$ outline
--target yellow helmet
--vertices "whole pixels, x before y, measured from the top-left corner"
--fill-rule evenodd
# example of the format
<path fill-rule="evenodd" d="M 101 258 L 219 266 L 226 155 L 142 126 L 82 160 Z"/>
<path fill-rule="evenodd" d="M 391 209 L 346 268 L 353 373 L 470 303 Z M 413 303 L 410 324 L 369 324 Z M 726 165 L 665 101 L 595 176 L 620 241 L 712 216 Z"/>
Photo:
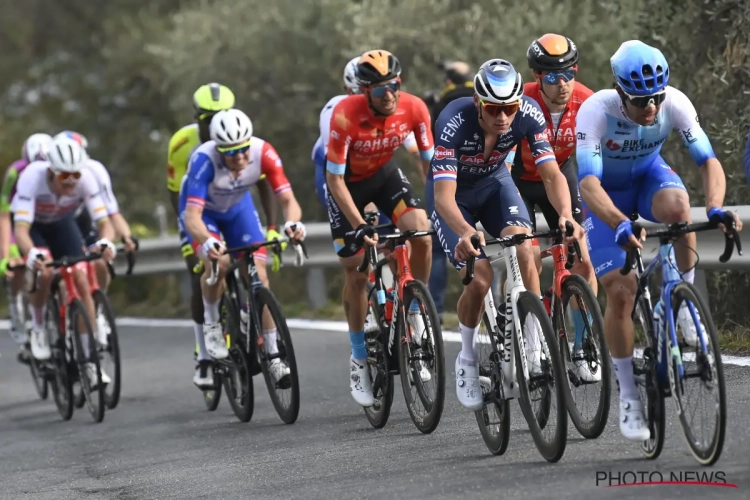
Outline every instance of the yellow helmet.
<path fill-rule="evenodd" d="M 235 97 L 232 91 L 226 86 L 215 83 L 209 83 L 198 88 L 193 95 L 193 103 L 196 117 L 200 118 L 201 115 L 208 114 L 214 114 L 220 111 L 227 110 L 233 108 L 235 103 Z"/>

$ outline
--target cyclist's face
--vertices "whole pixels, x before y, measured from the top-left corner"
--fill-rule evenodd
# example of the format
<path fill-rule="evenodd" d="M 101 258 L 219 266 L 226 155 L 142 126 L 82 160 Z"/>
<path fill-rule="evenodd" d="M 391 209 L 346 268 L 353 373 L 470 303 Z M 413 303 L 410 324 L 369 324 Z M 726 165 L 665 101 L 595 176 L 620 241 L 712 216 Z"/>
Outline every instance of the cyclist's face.
<path fill-rule="evenodd" d="M 639 107 L 634 105 L 630 100 L 626 99 L 625 102 L 626 111 L 629 118 L 638 125 L 647 126 L 654 124 L 657 115 L 661 107 L 661 104 L 657 105 L 652 102 L 645 107 Z"/>
<path fill-rule="evenodd" d="M 381 114 L 388 116 L 396 113 L 400 92 L 400 79 L 395 79 L 392 81 L 379 85 L 370 87 L 368 91 L 372 107 Z"/>
<path fill-rule="evenodd" d="M 484 131 L 490 134 L 502 135 L 508 132 L 516 114 L 519 108 L 519 103 L 508 104 L 504 105 L 486 104 L 475 97 L 475 103 L 478 109 L 480 125 Z"/>
<path fill-rule="evenodd" d="M 565 82 L 564 78 L 558 78 L 558 82 L 555 84 L 549 84 L 543 79 L 540 80 L 543 88 L 543 92 L 552 103 L 558 105 L 564 105 L 568 103 L 571 97 L 575 83 L 575 78 Z"/>
<path fill-rule="evenodd" d="M 231 172 L 237 173 L 241 171 L 248 166 L 249 162 L 249 148 L 248 150 L 236 153 L 237 154 L 231 155 L 225 154 L 223 155 L 225 163 Z"/>
<path fill-rule="evenodd" d="M 53 173 L 53 180 L 52 180 L 55 191 L 61 195 L 71 195 L 75 190 L 78 183 L 78 177 L 73 176 L 69 176 L 65 174 L 59 174 Z"/>

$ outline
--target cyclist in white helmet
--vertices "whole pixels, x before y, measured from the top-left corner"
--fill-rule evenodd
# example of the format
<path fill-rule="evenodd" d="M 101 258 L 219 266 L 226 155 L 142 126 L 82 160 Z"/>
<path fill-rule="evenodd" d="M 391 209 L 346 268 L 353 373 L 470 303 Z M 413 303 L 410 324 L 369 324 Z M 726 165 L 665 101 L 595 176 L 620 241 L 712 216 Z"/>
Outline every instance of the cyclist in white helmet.
<path fill-rule="evenodd" d="M 43 266 L 43 262 L 68 256 L 83 256 L 82 237 L 73 217 L 73 213 L 83 198 L 92 218 L 98 225 L 101 238 L 96 245 L 106 247 L 103 257 L 108 260 L 113 260 L 116 248 L 111 241 L 114 236 L 114 229 L 107 215 L 106 207 L 99 194 L 99 189 L 93 176 L 84 166 L 88 158 L 84 149 L 75 141 L 67 137 L 57 137 L 51 144 L 48 160 L 33 162 L 28 166 L 19 180 L 16 193 L 11 204 L 16 242 L 29 270 L 37 269 L 41 271 L 41 278 L 34 293 L 29 294 L 29 301 L 33 309 L 33 322 L 31 334 L 31 353 L 38 360 L 48 360 L 51 354 L 45 329 L 46 306 L 52 278 L 52 270 Z M 81 270 L 74 267 L 74 277 L 78 292 L 90 318 L 96 318 L 95 310 L 86 274 Z M 90 362 L 85 370 L 94 388 L 97 383 L 96 367 Z M 95 347 L 88 335 L 84 334 L 82 338 L 84 352 L 88 357 L 89 349 Z M 102 370 L 102 380 L 105 384 L 111 381 Z M 97 334 L 97 323 L 93 323 L 95 338 Z"/>
<path fill-rule="evenodd" d="M 210 124 L 211 140 L 200 145 L 191 156 L 187 174 L 183 179 L 179 201 L 179 221 L 182 229 L 186 232 L 195 252 L 204 263 L 204 273 L 201 284 L 204 307 L 204 335 L 199 340 L 199 361 L 193 381 L 200 388 L 213 385 L 213 377 L 207 370 L 212 367 L 211 359 L 225 359 L 228 353 L 220 322 L 219 302 L 224 286 L 223 275 L 229 264 L 229 257 L 220 255 L 225 247 L 222 238 L 230 248 L 265 241 L 258 214 L 248 190 L 264 175 L 270 183 L 282 208 L 286 221 L 284 230 L 287 235 L 299 240 L 304 240 L 305 228 L 301 222 L 302 212 L 285 174 L 281 160 L 271 144 L 253 135 L 252 123 L 245 113 L 235 108 L 216 113 Z M 267 287 L 266 252 L 263 247 L 256 254 L 258 278 Z M 275 358 L 270 363 L 271 376 L 277 381 L 291 372 L 282 360 Z M 271 355 L 277 350 L 276 328 L 263 329 L 265 345 Z M 210 274 L 210 260 L 219 260 L 219 279 L 214 286 L 207 285 L 206 279 Z"/>

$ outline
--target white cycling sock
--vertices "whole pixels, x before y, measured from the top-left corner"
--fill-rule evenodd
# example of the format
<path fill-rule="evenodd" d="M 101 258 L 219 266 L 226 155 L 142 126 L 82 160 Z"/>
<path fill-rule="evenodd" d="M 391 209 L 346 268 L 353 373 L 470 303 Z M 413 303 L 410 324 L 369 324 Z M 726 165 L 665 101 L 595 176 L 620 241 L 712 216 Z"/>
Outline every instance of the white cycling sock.
<path fill-rule="evenodd" d="M 627 399 L 629 400 L 640 399 L 640 394 L 636 385 L 633 370 L 633 357 L 631 356 L 626 358 L 616 358 L 612 357 L 613 364 L 619 384 L 620 392 L 620 399 L 623 400 Z"/>
<path fill-rule="evenodd" d="M 35 307 L 33 308 L 34 312 L 33 317 L 33 326 L 36 328 L 41 329 L 45 328 L 45 322 L 47 308 L 46 303 L 39 308 Z"/>
<path fill-rule="evenodd" d="M 690 283 L 694 283 L 695 274 L 695 270 L 694 268 L 682 274 L 682 281 Z"/>
<path fill-rule="evenodd" d="M 9 317 L 12 326 L 17 325 L 19 317 L 17 305 L 17 295 L 9 291 L 8 296 L 9 306 L 8 311 L 9 309 Z M 24 325 L 18 325 L 22 327 Z"/>
<path fill-rule="evenodd" d="M 206 360 L 211 360 L 210 356 L 207 352 L 203 332 L 203 325 L 199 323 L 193 322 L 193 326 L 195 338 L 198 347 L 197 361 Z"/>
<path fill-rule="evenodd" d="M 204 320 L 206 324 L 218 323 L 220 320 L 219 303 L 220 301 L 218 300 L 212 303 L 207 301 L 207 299 L 203 296 L 204 312 Z"/>
<path fill-rule="evenodd" d="M 541 333 L 539 330 L 541 326 L 535 316 L 529 313 L 526 317 L 524 328 L 524 337 L 526 345 L 525 348 L 530 352 L 541 352 L 542 348 L 540 339 Z"/>
<path fill-rule="evenodd" d="M 474 337 L 477 333 L 479 329 L 479 324 L 475 327 L 468 327 L 459 322 L 459 326 L 462 342 L 462 349 L 460 355 L 460 362 L 467 364 L 472 364 L 476 363 L 476 352 L 474 344 Z"/>
<path fill-rule="evenodd" d="M 268 354 L 275 354 L 278 352 L 277 337 L 277 328 L 272 329 L 264 330 L 263 334 L 264 338 L 265 352 Z"/>
<path fill-rule="evenodd" d="M 83 352 L 83 353 L 86 358 L 88 358 L 90 354 L 90 335 L 87 333 L 83 333 L 80 335 Z"/>

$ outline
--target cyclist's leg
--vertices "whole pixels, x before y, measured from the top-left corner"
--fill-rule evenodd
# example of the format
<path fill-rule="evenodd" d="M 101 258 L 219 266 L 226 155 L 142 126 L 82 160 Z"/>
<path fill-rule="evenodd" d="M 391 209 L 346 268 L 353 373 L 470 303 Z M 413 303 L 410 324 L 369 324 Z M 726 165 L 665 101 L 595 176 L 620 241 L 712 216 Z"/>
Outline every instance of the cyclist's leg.
<path fill-rule="evenodd" d="M 195 253 L 192 246 L 192 241 L 184 227 L 182 220 L 179 216 L 177 219 L 181 248 L 181 252 L 187 268 L 191 289 L 190 307 L 193 324 L 194 335 L 196 343 L 196 354 L 198 362 L 210 360 L 210 356 L 206 350 L 203 330 L 204 312 L 201 288 L 201 280 L 202 270 L 199 265 L 203 265 Z M 203 376 L 196 384 L 201 386 L 206 375 L 204 370 Z M 212 383 L 212 379 L 206 383 Z"/>
<path fill-rule="evenodd" d="M 357 271 L 357 267 L 362 263 L 364 253 L 362 249 L 357 249 L 353 237 L 345 235 L 353 229 L 329 191 L 327 201 L 329 221 L 334 248 L 344 271 L 345 279 L 343 290 L 343 304 L 348 323 L 351 347 L 350 366 L 350 389 L 352 396 L 358 404 L 367 407 L 373 404 L 372 384 L 366 361 L 368 355 L 365 340 L 364 326 L 368 307 L 367 302 L 367 288 L 368 274 Z M 368 181 L 346 184 L 355 204 L 360 211 L 371 201 L 371 190 Z"/>
<path fill-rule="evenodd" d="M 563 165 L 561 171 L 566 178 L 571 195 L 571 200 L 573 217 L 578 224 L 583 224 L 582 199 L 580 193 L 575 166 L 571 160 L 567 164 Z M 584 235 L 584 240 L 579 243 L 581 252 L 582 262 L 577 261 L 571 270 L 572 273 L 580 275 L 586 279 L 595 295 L 598 295 L 598 285 L 593 265 L 592 266 L 587 245 Z M 554 224 L 556 224 L 559 217 L 555 211 L 556 220 Z M 552 223 L 545 213 L 548 224 Z"/>
<path fill-rule="evenodd" d="M 48 340 L 45 329 L 46 327 L 46 310 L 53 273 L 52 268 L 45 268 L 41 273 L 34 292 L 28 294 L 29 303 L 32 309 L 32 324 L 30 342 L 32 355 L 38 360 L 47 359 L 51 356 Z M 43 233 L 44 226 L 39 224 L 32 224 L 29 233 L 35 247 L 49 253 L 49 248 Z M 24 277 L 27 273 L 22 272 L 17 272 Z"/>
<path fill-rule="evenodd" d="M 447 273 L 446 256 L 437 234 L 433 234 L 431 238 L 432 240 L 432 265 L 430 270 L 429 289 L 437 310 L 441 323 L 443 322 L 444 306 L 444 301 L 448 278 Z M 428 214 L 432 214 L 435 208 L 434 201 L 434 181 L 431 175 L 429 175 L 426 182 L 425 191 L 425 198 Z"/>
<path fill-rule="evenodd" d="M 6 280 L 9 314 L 11 326 L 9 330 L 13 339 L 21 346 L 25 345 L 28 341 L 28 337 L 26 325 L 31 320 L 27 316 L 27 311 L 19 311 L 19 300 L 23 291 L 23 286 L 25 279 L 25 273 L 22 271 L 16 271 L 11 278 Z M 11 225 L 10 243 L 8 259 L 9 265 L 13 266 L 22 264 L 24 262 L 13 236 L 13 230 Z M 25 322 L 21 320 L 25 317 Z"/>
<path fill-rule="evenodd" d="M 625 261 L 625 252 L 615 241 L 615 229 L 610 227 L 590 211 L 584 202 L 583 207 L 584 225 L 587 235 L 587 242 L 592 264 L 599 279 L 606 292 L 607 302 L 604 317 L 604 333 L 613 363 L 620 391 L 620 431 L 627 439 L 642 441 L 648 438 L 650 434 L 643 413 L 639 390 L 636 385 L 633 370 L 634 329 L 631 315 L 633 308 L 637 286 L 634 274 L 621 275 L 619 271 Z M 616 207 L 626 215 L 632 214 L 636 207 L 639 196 L 638 184 L 625 190 L 607 192 Z"/>
<path fill-rule="evenodd" d="M 316 193 L 320 202 L 324 209 L 327 208 L 326 198 L 327 196 L 326 173 L 326 159 L 321 149 L 316 149 L 314 158 L 315 168 L 315 181 Z"/>
<path fill-rule="evenodd" d="M 83 243 L 88 250 L 99 251 L 99 249 L 92 248 L 99 239 L 98 229 L 92 221 L 88 210 L 84 209 L 76 218 L 75 220 L 80 232 L 83 236 Z M 93 263 L 99 285 L 102 290 L 106 291 L 110 283 L 110 278 L 106 262 L 102 258 Z"/>
<path fill-rule="evenodd" d="M 536 225 L 535 206 L 539 206 L 543 213 L 545 209 L 545 202 L 549 205 L 543 182 L 530 181 L 521 179 L 514 179 L 515 184 L 526 208 L 528 214 L 532 232 L 536 232 Z M 532 250 L 537 271 L 541 276 L 542 270 L 541 249 L 538 239 L 532 240 Z M 549 225 L 549 220 L 544 213 L 545 217 Z M 556 227 L 556 223 L 552 227 Z"/>

